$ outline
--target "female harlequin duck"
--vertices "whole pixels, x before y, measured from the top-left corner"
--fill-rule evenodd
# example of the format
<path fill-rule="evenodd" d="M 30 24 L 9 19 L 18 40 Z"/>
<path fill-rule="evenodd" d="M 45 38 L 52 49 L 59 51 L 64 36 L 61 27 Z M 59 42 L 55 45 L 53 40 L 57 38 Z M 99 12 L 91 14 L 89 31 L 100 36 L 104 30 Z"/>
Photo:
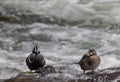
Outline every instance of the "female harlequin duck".
<path fill-rule="evenodd" d="M 86 70 L 90 70 L 94 71 L 94 69 L 95 69 L 99 66 L 100 62 L 100 57 L 96 55 L 98 54 L 96 53 L 95 49 L 90 49 L 88 52 L 88 54 L 83 55 L 82 59 L 77 63 L 79 64 L 81 68 L 84 72 L 84 74 Z"/>

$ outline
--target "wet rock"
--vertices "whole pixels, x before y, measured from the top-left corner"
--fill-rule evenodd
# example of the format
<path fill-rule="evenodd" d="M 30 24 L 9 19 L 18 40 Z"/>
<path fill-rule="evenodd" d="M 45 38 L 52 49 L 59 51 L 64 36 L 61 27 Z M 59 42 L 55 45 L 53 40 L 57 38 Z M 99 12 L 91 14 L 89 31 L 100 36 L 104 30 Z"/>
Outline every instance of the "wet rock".
<path fill-rule="evenodd" d="M 120 68 L 112 68 L 100 70 L 100 71 L 96 73 L 93 73 L 81 74 L 77 76 L 76 74 L 76 77 L 79 77 L 77 78 L 70 78 L 65 80 L 65 78 L 61 78 L 61 77 L 54 75 L 57 74 L 63 74 L 59 72 L 56 72 L 53 66 L 46 66 L 45 68 L 41 68 L 35 71 L 35 73 L 31 72 L 33 73 L 22 73 L 18 75 L 15 77 L 2 81 L 3 82 L 120 82 Z M 81 78 L 84 76 L 86 78 Z M 46 76 L 48 75 L 49 77 Z"/>
<path fill-rule="evenodd" d="M 43 68 L 40 68 L 34 72 L 37 73 L 38 73 L 42 75 L 43 76 L 50 73 L 56 73 L 56 71 L 53 66 L 47 66 Z"/>

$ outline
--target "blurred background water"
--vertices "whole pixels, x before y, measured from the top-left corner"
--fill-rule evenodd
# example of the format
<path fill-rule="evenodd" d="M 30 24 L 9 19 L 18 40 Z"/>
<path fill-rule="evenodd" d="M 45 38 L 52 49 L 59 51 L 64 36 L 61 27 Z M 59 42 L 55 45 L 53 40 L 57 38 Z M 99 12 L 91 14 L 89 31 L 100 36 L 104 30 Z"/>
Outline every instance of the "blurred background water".
<path fill-rule="evenodd" d="M 34 46 L 34 45 L 38 45 L 41 52 L 45 58 L 47 65 L 52 65 L 57 69 L 55 70 L 60 70 L 65 73 L 62 75 L 64 75 L 69 78 L 73 77 L 77 77 L 75 75 L 83 72 L 78 65 L 69 65 L 68 63 L 76 62 L 80 60 L 83 55 L 83 54 L 87 53 L 88 49 L 93 48 L 95 48 L 98 54 L 101 58 L 101 63 L 97 70 L 112 67 L 116 67 L 120 66 L 120 13 L 119 15 L 120 9 L 120 0 L 0 0 L 0 79 L 6 79 L 14 76 L 22 72 L 30 70 L 26 66 L 25 62 L 25 58 L 31 53 Z"/>

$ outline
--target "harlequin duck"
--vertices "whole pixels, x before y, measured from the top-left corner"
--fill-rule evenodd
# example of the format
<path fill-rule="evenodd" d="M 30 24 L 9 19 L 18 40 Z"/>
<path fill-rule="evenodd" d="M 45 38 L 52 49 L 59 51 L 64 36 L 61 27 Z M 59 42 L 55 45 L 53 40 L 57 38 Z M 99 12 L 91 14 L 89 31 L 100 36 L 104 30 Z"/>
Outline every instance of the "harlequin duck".
<path fill-rule="evenodd" d="M 44 57 L 41 55 L 39 49 L 38 51 L 38 46 L 36 45 L 33 49 L 32 53 L 26 58 L 26 63 L 28 67 L 31 71 L 34 70 L 36 70 L 40 68 L 44 67 L 45 63 L 46 63 Z"/>
<path fill-rule="evenodd" d="M 94 69 L 95 69 L 99 66 L 100 62 L 100 57 L 96 55 L 98 54 L 96 53 L 95 49 L 91 49 L 87 52 L 89 53 L 84 55 L 83 56 L 79 62 L 77 63 L 79 64 L 81 68 L 84 72 L 84 74 L 86 70 L 90 70 L 94 71 Z"/>

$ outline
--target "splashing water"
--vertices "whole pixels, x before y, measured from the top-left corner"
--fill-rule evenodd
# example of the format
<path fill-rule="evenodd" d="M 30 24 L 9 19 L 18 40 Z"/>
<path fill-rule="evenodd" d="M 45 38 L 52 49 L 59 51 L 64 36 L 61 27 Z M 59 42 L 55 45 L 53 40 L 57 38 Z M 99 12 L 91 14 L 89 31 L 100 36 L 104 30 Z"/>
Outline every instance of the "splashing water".
<path fill-rule="evenodd" d="M 87 53 L 87 50 L 91 48 L 95 48 L 102 61 L 98 69 L 102 69 L 111 67 L 115 67 L 120 66 L 120 55 L 119 57 L 120 51 L 119 49 L 120 45 L 120 30 L 119 28 L 120 16 L 118 13 L 120 10 L 120 1 L 118 0 L 62 0 L 9 0 L 5 0 L 0 2 L 0 53 L 0 71 L 2 72 L 0 75 L 0 79 L 5 79 L 14 76 L 19 73 L 25 71 L 29 70 L 28 69 L 25 63 L 25 59 L 32 51 L 32 49 L 34 45 L 38 45 L 41 52 L 45 58 L 47 63 L 47 64 L 54 65 L 55 68 L 64 72 L 65 72 L 64 76 L 68 75 L 68 78 L 75 77 L 76 73 L 77 74 L 83 73 L 79 66 L 75 65 L 69 65 L 69 63 L 76 62 L 80 60 L 83 54 Z M 113 61 L 115 62 L 110 62 Z"/>

